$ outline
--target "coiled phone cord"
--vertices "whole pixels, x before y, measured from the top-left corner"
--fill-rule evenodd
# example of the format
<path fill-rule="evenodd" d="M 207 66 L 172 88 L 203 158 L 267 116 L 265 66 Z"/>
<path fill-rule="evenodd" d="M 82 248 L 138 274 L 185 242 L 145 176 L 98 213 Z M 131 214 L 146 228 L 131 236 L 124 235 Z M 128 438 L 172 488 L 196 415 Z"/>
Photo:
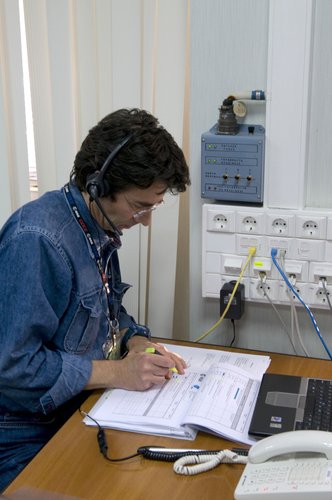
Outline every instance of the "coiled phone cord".
<path fill-rule="evenodd" d="M 89 418 L 98 426 L 97 438 L 99 449 L 104 458 L 111 462 L 121 462 L 135 457 L 141 455 L 148 459 L 165 461 L 170 462 L 174 462 L 173 469 L 177 474 L 188 475 L 193 475 L 213 469 L 222 463 L 235 463 L 246 464 L 248 451 L 247 449 L 238 448 L 221 450 L 189 450 L 169 449 L 161 447 L 151 446 L 143 446 L 137 449 L 137 453 L 121 458 L 110 458 L 108 455 L 108 449 L 105 432 L 98 422 L 86 412 L 79 408 L 79 412 L 85 417 Z"/>
<path fill-rule="evenodd" d="M 216 467 L 222 463 L 233 463 L 246 464 L 248 460 L 247 456 L 240 455 L 231 451 L 227 449 L 222 450 L 214 455 L 209 454 L 193 455 L 184 456 L 176 461 L 173 466 L 174 473 L 185 475 L 193 475 L 208 471 Z"/>

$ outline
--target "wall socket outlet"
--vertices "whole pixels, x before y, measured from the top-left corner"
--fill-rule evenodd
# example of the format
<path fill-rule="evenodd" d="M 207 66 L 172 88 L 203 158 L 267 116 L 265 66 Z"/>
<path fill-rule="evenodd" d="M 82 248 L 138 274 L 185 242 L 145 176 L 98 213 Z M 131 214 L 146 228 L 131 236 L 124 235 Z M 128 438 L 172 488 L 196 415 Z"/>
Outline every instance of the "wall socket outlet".
<path fill-rule="evenodd" d="M 235 232 L 235 217 L 234 212 L 231 212 L 224 210 L 223 211 L 221 206 L 219 210 L 208 210 L 207 215 L 207 228 L 209 231 L 226 232 Z"/>
<path fill-rule="evenodd" d="M 251 278 L 250 281 L 250 298 L 257 301 L 261 301 L 268 302 L 268 298 L 264 295 L 264 287 L 266 293 L 272 301 L 278 301 L 278 281 L 274 280 L 266 279 L 265 284 L 263 285 L 260 279 Z"/>
<path fill-rule="evenodd" d="M 294 292 L 289 288 L 285 282 L 280 282 L 279 293 L 278 298 L 280 303 L 289 303 L 292 298 L 296 306 L 302 306 L 301 302 L 298 299 Z M 307 302 L 308 296 L 307 285 L 304 283 L 295 283 L 294 288 L 296 292 L 300 295 L 304 302 Z"/>
<path fill-rule="evenodd" d="M 266 214 L 266 233 L 272 235 L 287 236 L 294 235 L 295 225 L 295 216 L 286 214 L 272 213 L 274 214 Z"/>
<path fill-rule="evenodd" d="M 331 302 L 332 300 L 332 287 L 327 286 L 326 289 L 326 293 L 323 287 L 319 285 L 312 285 L 311 288 L 312 295 L 311 296 L 311 303 L 314 305 L 324 306 L 328 307 L 328 300 L 326 294 L 328 294 Z"/>
<path fill-rule="evenodd" d="M 319 216 L 315 217 L 311 215 L 296 215 L 296 236 L 300 238 L 321 239 L 326 239 L 327 219 L 328 218 Z"/>
<path fill-rule="evenodd" d="M 259 234 L 264 234 L 265 230 L 265 213 L 258 213 L 241 211 L 236 213 L 236 231 L 240 233 Z"/>
<path fill-rule="evenodd" d="M 274 214 L 267 214 L 266 219 L 266 230 L 267 234 L 274 235 L 286 236 L 294 234 L 295 222 L 295 216 L 293 215 L 273 213 Z"/>

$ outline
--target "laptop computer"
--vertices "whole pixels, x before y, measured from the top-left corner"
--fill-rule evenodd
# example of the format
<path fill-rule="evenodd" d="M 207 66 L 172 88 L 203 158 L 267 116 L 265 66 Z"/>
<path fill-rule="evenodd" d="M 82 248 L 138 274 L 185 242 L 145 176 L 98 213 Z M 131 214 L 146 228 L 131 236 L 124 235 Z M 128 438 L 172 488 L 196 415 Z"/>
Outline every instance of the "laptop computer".
<path fill-rule="evenodd" d="M 249 434 L 256 438 L 261 438 L 287 431 L 308 429 L 332 431 L 332 380 L 317 379 L 290 375 L 285 375 L 265 373 L 262 380 L 249 429 Z"/>

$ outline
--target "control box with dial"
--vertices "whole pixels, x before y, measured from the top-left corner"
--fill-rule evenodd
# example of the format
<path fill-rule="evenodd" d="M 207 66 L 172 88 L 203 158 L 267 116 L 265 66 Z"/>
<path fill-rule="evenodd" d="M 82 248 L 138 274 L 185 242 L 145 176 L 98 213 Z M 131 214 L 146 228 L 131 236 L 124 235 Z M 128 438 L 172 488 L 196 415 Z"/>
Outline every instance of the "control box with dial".
<path fill-rule="evenodd" d="M 233 135 L 218 134 L 218 125 L 216 124 L 209 131 L 202 134 L 201 143 L 201 197 L 229 202 L 244 203 L 263 204 L 264 159 L 265 141 L 265 128 L 260 125 L 240 125 L 238 133 Z"/>

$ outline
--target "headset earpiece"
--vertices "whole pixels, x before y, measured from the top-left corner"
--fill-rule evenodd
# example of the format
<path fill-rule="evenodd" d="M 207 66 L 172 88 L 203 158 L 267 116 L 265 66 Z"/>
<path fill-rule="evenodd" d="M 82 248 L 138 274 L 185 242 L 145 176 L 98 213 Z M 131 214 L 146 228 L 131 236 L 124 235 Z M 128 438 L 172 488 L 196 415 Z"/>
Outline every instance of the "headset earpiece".
<path fill-rule="evenodd" d="M 110 187 L 108 181 L 104 178 L 108 168 L 111 163 L 116 156 L 119 152 L 131 138 L 133 136 L 129 135 L 124 138 L 122 142 L 117 145 L 114 149 L 108 156 L 105 161 L 101 169 L 88 176 L 86 183 L 86 190 L 89 195 L 91 199 L 95 201 L 96 199 L 108 196 L 110 191 Z"/>
<path fill-rule="evenodd" d="M 91 200 L 96 200 L 96 198 L 100 198 L 108 195 L 109 191 L 109 185 L 107 181 L 100 176 L 100 171 L 96 171 L 87 178 L 86 187 L 86 191 L 87 191 L 89 195 Z"/>
<path fill-rule="evenodd" d="M 129 135 L 124 138 L 122 142 L 117 145 L 113 151 L 109 154 L 104 163 L 100 171 L 95 172 L 88 177 L 86 183 L 86 192 L 90 195 L 90 200 L 94 201 L 114 232 L 120 237 L 123 233 L 116 227 L 105 212 L 101 202 L 100 203 L 100 198 L 108 196 L 110 192 L 110 186 L 107 180 L 104 179 L 106 171 L 111 163 L 115 157 L 126 143 L 133 137 Z"/>

